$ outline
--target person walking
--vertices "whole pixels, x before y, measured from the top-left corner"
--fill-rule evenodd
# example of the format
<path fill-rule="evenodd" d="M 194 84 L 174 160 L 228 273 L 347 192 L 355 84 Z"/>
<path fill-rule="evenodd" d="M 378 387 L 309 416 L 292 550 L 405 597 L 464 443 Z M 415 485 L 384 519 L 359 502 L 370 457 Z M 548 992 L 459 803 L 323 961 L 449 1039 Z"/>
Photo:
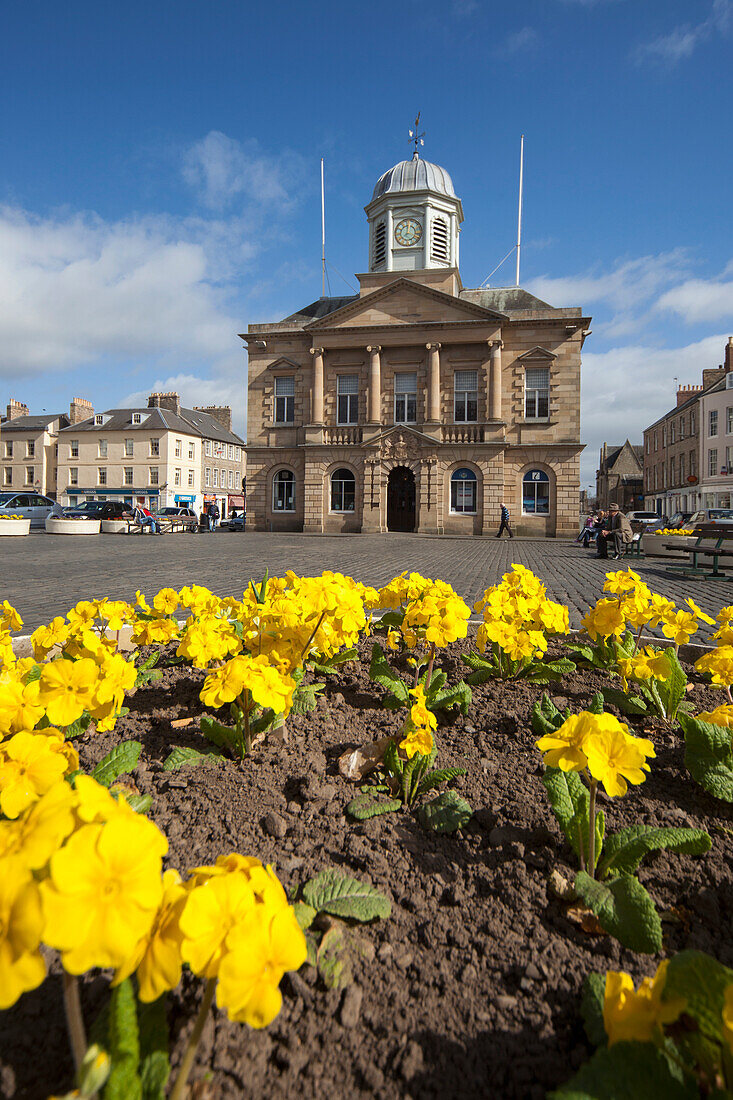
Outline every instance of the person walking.
<path fill-rule="evenodd" d="M 219 509 L 215 500 L 209 505 L 208 514 L 209 532 L 215 532 L 218 519 L 220 515 Z"/>
<path fill-rule="evenodd" d="M 622 549 L 633 540 L 633 534 L 630 522 L 626 516 L 620 512 L 618 503 L 611 503 L 606 529 L 599 534 L 599 544 L 601 539 L 613 550 L 613 558 L 617 560 L 620 558 Z"/>
<path fill-rule="evenodd" d="M 510 523 L 509 509 L 502 501 L 500 506 L 501 510 L 501 521 L 499 530 L 496 538 L 501 538 L 504 530 L 508 532 L 510 539 L 514 538 Z"/>

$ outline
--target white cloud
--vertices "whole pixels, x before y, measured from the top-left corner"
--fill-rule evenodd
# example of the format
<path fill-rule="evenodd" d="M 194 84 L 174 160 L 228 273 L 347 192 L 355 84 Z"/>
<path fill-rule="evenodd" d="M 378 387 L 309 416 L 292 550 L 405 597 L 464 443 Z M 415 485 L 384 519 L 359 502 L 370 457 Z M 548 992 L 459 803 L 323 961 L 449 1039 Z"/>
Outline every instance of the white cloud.
<path fill-rule="evenodd" d="M 525 26 L 516 32 L 509 34 L 505 40 L 503 48 L 505 53 L 513 54 L 533 48 L 536 44 L 538 40 L 538 35 L 536 30 L 530 26 Z"/>
<path fill-rule="evenodd" d="M 716 36 L 728 34 L 733 26 L 733 0 L 714 0 L 707 18 L 696 24 L 684 24 L 674 28 L 669 32 L 637 47 L 632 55 L 639 65 L 651 60 L 672 66 L 692 55 L 699 46 Z"/>
<path fill-rule="evenodd" d="M 733 319 L 733 279 L 727 280 L 723 278 L 709 280 L 697 279 L 690 279 L 664 293 L 657 303 L 657 309 L 673 311 L 688 323 L 717 321 Z M 733 273 L 733 265 L 729 265 L 724 275 L 728 272 Z"/>
<path fill-rule="evenodd" d="M 184 158 L 183 172 L 185 180 L 195 189 L 204 205 L 213 210 L 225 209 L 235 202 L 251 202 L 287 210 L 296 203 L 306 179 L 305 159 L 289 150 L 275 156 L 264 153 L 256 139 L 239 142 L 218 131 L 212 131 L 188 150 Z"/>
<path fill-rule="evenodd" d="M 246 354 L 242 348 L 230 365 L 237 368 L 231 376 L 222 376 L 214 378 L 204 378 L 190 373 L 180 373 L 157 378 L 142 390 L 133 391 L 123 396 L 118 403 L 120 407 L 146 406 L 149 394 L 153 392 L 177 392 L 180 396 L 182 406 L 189 408 L 196 406 L 219 405 L 231 407 L 233 416 L 233 430 L 244 437 L 245 431 L 246 399 L 246 389 L 244 373 L 246 362 Z"/>

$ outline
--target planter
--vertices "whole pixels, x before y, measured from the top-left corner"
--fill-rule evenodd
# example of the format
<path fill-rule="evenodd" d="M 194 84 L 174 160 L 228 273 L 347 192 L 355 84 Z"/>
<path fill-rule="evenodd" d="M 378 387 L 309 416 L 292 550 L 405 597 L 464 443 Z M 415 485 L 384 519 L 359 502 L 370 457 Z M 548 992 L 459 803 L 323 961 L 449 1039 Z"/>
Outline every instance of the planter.
<path fill-rule="evenodd" d="M 129 529 L 127 521 L 118 519 L 103 519 L 101 522 L 101 529 L 102 533 L 113 534 L 127 534 Z"/>
<path fill-rule="evenodd" d="M 45 522 L 46 533 L 57 535 L 96 535 L 100 533 L 100 520 L 64 518 L 48 516 Z"/>
<path fill-rule="evenodd" d="M 30 530 L 30 518 L 10 519 L 0 519 L 0 536 L 19 536 L 28 535 Z"/>
<path fill-rule="evenodd" d="M 695 537 L 683 536 L 678 537 L 667 535 L 658 535 L 645 533 L 642 537 L 642 546 L 645 556 L 669 558 L 681 560 L 686 558 L 689 552 L 694 546 L 696 541 Z M 666 549 L 667 545 L 674 545 L 674 549 Z"/>

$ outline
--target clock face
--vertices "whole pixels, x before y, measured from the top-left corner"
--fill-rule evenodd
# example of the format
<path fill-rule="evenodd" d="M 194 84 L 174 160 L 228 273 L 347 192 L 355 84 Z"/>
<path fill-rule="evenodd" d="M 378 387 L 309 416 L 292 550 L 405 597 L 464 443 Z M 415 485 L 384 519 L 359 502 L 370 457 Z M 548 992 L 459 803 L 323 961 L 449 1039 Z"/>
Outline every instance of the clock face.
<path fill-rule="evenodd" d="M 403 246 L 412 246 L 417 244 L 420 240 L 422 236 L 422 228 L 419 222 L 411 218 L 407 218 L 400 221 L 397 225 L 394 232 L 395 239 L 397 243 Z"/>

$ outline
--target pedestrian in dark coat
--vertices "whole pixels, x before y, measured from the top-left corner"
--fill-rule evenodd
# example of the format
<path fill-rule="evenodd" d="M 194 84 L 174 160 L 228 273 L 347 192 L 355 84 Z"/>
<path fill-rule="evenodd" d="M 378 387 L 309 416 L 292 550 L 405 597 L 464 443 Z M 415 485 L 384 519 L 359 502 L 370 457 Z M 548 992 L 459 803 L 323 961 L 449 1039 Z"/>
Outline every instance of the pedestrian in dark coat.
<path fill-rule="evenodd" d="M 496 537 L 500 539 L 505 529 L 508 532 L 510 539 L 514 537 L 510 524 L 510 519 L 509 510 L 505 503 L 501 501 L 501 521 L 499 530 Z"/>

